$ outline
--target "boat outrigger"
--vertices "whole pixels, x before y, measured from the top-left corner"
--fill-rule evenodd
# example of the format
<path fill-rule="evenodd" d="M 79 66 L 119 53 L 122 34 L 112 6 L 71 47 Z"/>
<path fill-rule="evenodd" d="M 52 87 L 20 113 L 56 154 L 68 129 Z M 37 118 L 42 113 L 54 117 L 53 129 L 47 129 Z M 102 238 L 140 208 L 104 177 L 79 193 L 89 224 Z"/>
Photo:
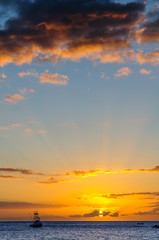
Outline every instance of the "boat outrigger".
<path fill-rule="evenodd" d="M 38 227 L 42 227 L 42 223 L 40 222 L 40 218 L 38 212 L 36 211 L 34 211 L 34 218 L 33 216 L 34 221 L 33 224 L 30 225 L 30 227 L 34 227 L 34 228 Z"/>

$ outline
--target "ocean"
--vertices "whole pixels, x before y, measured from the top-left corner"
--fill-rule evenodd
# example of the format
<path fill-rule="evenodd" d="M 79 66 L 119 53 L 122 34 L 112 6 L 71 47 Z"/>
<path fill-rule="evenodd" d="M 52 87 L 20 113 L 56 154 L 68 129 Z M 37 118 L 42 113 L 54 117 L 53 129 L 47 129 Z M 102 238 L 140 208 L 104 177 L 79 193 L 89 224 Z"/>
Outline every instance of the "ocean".
<path fill-rule="evenodd" d="M 129 240 L 159 240 L 159 229 L 152 228 L 152 226 L 159 223 L 159 222 L 143 222 L 143 224 L 138 224 L 138 222 L 43 222 L 43 228 L 31 228 L 30 226 L 31 222 L 0 222 L 0 240 Z"/>

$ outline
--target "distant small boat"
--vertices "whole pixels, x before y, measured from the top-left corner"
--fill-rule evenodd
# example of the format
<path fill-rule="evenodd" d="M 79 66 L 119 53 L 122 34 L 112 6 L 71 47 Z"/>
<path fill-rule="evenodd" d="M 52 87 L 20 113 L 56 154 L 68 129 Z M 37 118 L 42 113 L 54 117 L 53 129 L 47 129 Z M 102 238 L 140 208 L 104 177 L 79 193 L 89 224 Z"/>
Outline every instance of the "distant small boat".
<path fill-rule="evenodd" d="M 36 210 L 34 213 L 34 218 L 33 216 L 34 221 L 33 224 L 30 225 L 30 227 L 35 227 L 33 228 L 42 227 L 42 223 L 40 222 L 40 218 L 38 213 Z"/>
<path fill-rule="evenodd" d="M 139 225 L 145 225 L 143 224 L 145 223 L 141 222 L 136 223 Z"/>
<path fill-rule="evenodd" d="M 154 225 L 153 228 L 159 228 L 159 225 Z"/>

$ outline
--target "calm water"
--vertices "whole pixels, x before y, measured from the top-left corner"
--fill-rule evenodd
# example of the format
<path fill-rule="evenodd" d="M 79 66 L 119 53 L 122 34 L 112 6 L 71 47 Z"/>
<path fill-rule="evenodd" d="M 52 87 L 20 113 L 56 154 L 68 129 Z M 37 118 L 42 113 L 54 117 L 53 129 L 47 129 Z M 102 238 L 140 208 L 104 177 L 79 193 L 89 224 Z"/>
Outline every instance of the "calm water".
<path fill-rule="evenodd" d="M 142 225 L 138 225 L 137 222 L 43 222 L 43 227 L 38 229 L 30 228 L 30 222 L 0 222 L 0 240 L 124 240 L 128 239 L 133 240 L 139 239 L 140 240 L 159 240 L 159 229 L 151 228 L 155 224 L 159 224 L 159 223 L 155 222 L 146 222 Z"/>

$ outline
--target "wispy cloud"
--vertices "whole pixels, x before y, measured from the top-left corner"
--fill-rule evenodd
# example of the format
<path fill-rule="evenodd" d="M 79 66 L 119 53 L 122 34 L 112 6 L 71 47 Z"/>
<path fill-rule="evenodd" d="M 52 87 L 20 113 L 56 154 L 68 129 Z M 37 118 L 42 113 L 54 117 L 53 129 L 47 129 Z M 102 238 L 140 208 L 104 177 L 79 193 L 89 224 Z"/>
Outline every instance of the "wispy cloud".
<path fill-rule="evenodd" d="M 96 176 L 100 174 L 108 174 L 117 173 L 114 171 L 112 171 L 100 169 L 95 169 L 97 170 L 90 170 L 86 171 L 80 170 L 68 171 L 67 170 L 65 174 L 66 176 L 73 175 L 77 177 L 89 177 Z"/>
<path fill-rule="evenodd" d="M 23 178 L 19 177 L 8 175 L 0 175 L 0 179 L 21 179 Z"/>
<path fill-rule="evenodd" d="M 20 72 L 18 74 L 20 78 L 25 77 L 32 76 L 40 79 L 40 83 L 47 83 L 57 85 L 67 85 L 69 79 L 68 76 L 57 73 L 52 74 L 51 72 L 50 74 L 48 70 L 44 70 L 46 71 L 40 74 L 38 72 L 34 71 Z M 31 90 L 33 89 L 30 89 L 30 92 L 35 92 Z"/>
<path fill-rule="evenodd" d="M 34 93 L 36 91 L 33 89 L 28 90 L 32 93 Z"/>
<path fill-rule="evenodd" d="M 131 72 L 131 71 L 128 67 L 124 67 L 124 68 L 119 69 L 115 75 L 114 74 L 115 77 L 128 76 Z"/>
<path fill-rule="evenodd" d="M 57 85 L 67 85 L 69 79 L 68 76 L 59 74 L 58 73 L 52 74 L 48 72 L 50 71 L 46 70 L 45 72 L 40 75 L 40 83 L 47 83 Z"/>
<path fill-rule="evenodd" d="M 110 77 L 104 74 L 106 73 L 102 72 L 101 73 L 101 79 L 108 79 L 106 80 L 110 79 Z"/>
<path fill-rule="evenodd" d="M 4 131 L 2 132 L 9 131 L 13 131 L 15 129 L 20 128 L 21 133 L 27 135 L 25 136 L 30 136 L 36 134 L 42 135 L 46 134 L 46 130 L 45 129 L 41 129 L 37 127 L 39 126 L 34 126 L 36 129 L 29 127 L 31 126 L 27 124 L 17 123 L 13 123 L 13 124 L 6 126 L 0 126 L 0 131 Z"/>
<path fill-rule="evenodd" d="M 146 211 L 140 211 L 134 214 L 137 215 L 141 215 L 139 216 L 146 215 L 159 215 L 159 207 L 155 207 L 157 208 L 153 208 L 152 210 Z"/>
<path fill-rule="evenodd" d="M 33 172 L 33 171 L 29 169 L 15 168 L 8 167 L 2 168 L 1 166 L 0 171 L 1 172 L 6 172 L 19 173 L 25 175 L 45 175 L 42 173 Z"/>
<path fill-rule="evenodd" d="M 127 197 L 137 195 L 141 195 L 142 197 L 142 195 L 146 196 L 144 195 L 149 196 L 159 196 L 159 192 L 135 192 L 131 193 L 124 193 L 110 194 L 105 194 L 100 197 L 106 198 L 115 199 Z"/>
<path fill-rule="evenodd" d="M 149 75 L 151 72 L 151 70 L 147 70 L 143 68 L 143 69 L 140 70 L 140 73 L 145 75 Z"/>
<path fill-rule="evenodd" d="M 18 89 L 18 91 L 22 94 L 26 93 L 27 89 L 25 88 L 21 89 Z"/>
<path fill-rule="evenodd" d="M 10 94 L 6 94 L 4 98 L 4 101 L 7 102 L 14 104 L 18 103 L 20 101 L 25 99 L 25 95 L 26 96 L 30 93 L 34 93 L 35 91 L 34 89 L 30 89 L 24 88 L 21 89 L 20 87 L 18 90 L 19 93 L 16 93 L 12 95 Z"/>
<path fill-rule="evenodd" d="M 32 209 L 39 208 L 59 208 L 64 207 L 67 205 L 57 204 L 48 204 L 38 203 L 22 202 L 2 202 L 1 200 L 0 205 L 0 209 L 16 209 L 31 208 L 31 209 L 34 208 Z"/>
<path fill-rule="evenodd" d="M 30 89 L 24 88 L 22 89 L 18 89 L 19 92 L 24 95 L 26 93 L 34 93 L 36 91 L 34 89 Z"/>
<path fill-rule="evenodd" d="M 49 185 L 62 183 L 69 182 L 76 182 L 74 181 L 73 181 L 69 180 L 71 181 L 63 179 L 58 179 L 54 177 L 50 176 L 52 177 L 48 177 L 46 181 L 39 181 L 40 184 L 44 184 Z"/>
<path fill-rule="evenodd" d="M 127 173 L 131 172 L 129 173 L 133 172 L 131 173 L 136 172 L 159 172 L 159 166 L 155 166 L 154 168 L 147 169 L 143 169 L 145 168 L 135 170 L 131 169 L 126 169 L 120 172 L 125 173 L 127 172 Z"/>
<path fill-rule="evenodd" d="M 11 123 L 11 128 L 15 128 L 23 126 L 23 124 L 21 123 L 13 123 L 12 125 Z"/>
<path fill-rule="evenodd" d="M 12 95 L 6 94 L 4 100 L 7 102 L 15 104 L 16 103 L 20 101 L 20 100 L 24 100 L 24 96 L 20 95 L 21 94 L 16 94 Z"/>
<path fill-rule="evenodd" d="M 8 126 L 0 126 L 0 131 L 6 131 L 10 130 L 23 126 L 23 124 L 19 123 L 14 123 Z"/>
<path fill-rule="evenodd" d="M 39 75 L 36 71 L 28 71 L 26 72 L 22 71 L 24 72 L 20 72 L 19 71 L 18 76 L 22 78 L 23 77 L 31 76 L 36 77 L 40 76 Z"/>
<path fill-rule="evenodd" d="M 26 128 L 25 131 L 26 135 L 30 136 L 31 135 L 35 134 L 44 135 L 46 132 L 46 130 L 42 129 L 35 129 L 37 130 L 30 128 Z"/>
<path fill-rule="evenodd" d="M 9 129 L 9 127 L 7 126 L 0 126 L 0 131 L 8 131 Z"/>
<path fill-rule="evenodd" d="M 98 176 L 102 174 L 121 174 L 125 173 L 142 172 L 159 172 L 159 166 L 155 166 L 154 168 L 148 169 L 136 169 L 138 170 L 127 169 L 119 171 L 111 170 L 100 169 L 82 170 L 75 170 L 71 171 L 67 170 L 65 172 L 56 174 L 57 173 L 51 175 L 54 177 L 59 176 L 67 177 L 72 176 L 82 178 L 89 177 L 93 177 Z M 144 192 L 146 193 L 130 193 L 124 195 L 139 194 L 148 194 L 148 192 Z M 109 197 L 108 195 L 107 197 Z M 111 198 L 111 195 L 110 196 Z"/>

